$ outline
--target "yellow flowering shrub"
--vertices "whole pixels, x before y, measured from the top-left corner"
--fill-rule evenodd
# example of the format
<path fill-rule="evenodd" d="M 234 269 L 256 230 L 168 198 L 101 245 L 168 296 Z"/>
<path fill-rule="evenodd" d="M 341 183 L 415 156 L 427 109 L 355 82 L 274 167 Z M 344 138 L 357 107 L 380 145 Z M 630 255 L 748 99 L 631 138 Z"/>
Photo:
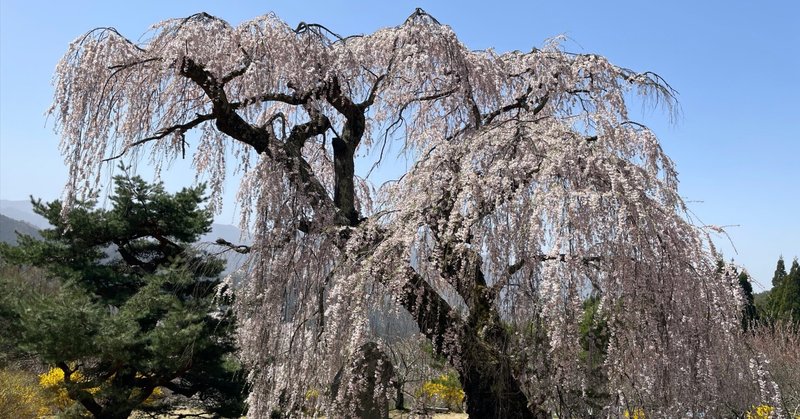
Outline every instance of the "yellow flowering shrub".
<path fill-rule="evenodd" d="M 144 404 L 150 404 L 158 400 L 163 398 L 165 396 L 161 388 L 162 387 L 157 387 L 155 388 L 154 388 L 151 394 L 144 402 Z"/>
<path fill-rule="evenodd" d="M 428 404 L 443 405 L 454 411 L 461 411 L 465 395 L 458 380 L 451 374 L 444 374 L 430 381 L 424 382 L 417 393 L 417 397 L 421 399 L 422 403 L 428 405 Z"/>
<path fill-rule="evenodd" d="M 67 390 L 63 387 L 64 377 L 64 372 L 59 368 L 52 368 L 44 373 L 39 375 L 39 383 L 40 387 L 51 394 L 53 403 L 58 409 L 63 410 L 68 408 L 75 402 L 68 395 Z M 78 370 L 71 375 L 71 380 L 75 382 L 80 382 L 85 379 Z M 87 390 L 93 394 L 100 389 L 96 388 Z"/>
<path fill-rule="evenodd" d="M 306 391 L 305 396 L 305 402 L 303 406 L 303 411 L 305 415 L 311 416 L 315 416 L 318 410 L 316 409 L 318 401 L 319 401 L 320 393 L 318 389 L 312 387 Z"/>
<path fill-rule="evenodd" d="M 67 391 L 63 386 L 64 378 L 63 370 L 59 368 L 52 368 L 45 373 L 39 375 L 39 383 L 42 388 L 54 394 L 54 402 L 57 407 L 62 410 L 67 408 L 75 402 L 68 396 Z M 164 397 L 164 394 L 160 387 L 156 387 L 148 398 L 144 402 L 144 404 L 150 404 Z M 80 382 L 85 380 L 80 371 L 74 371 L 71 377 L 73 382 Z M 87 390 L 90 394 L 95 394 L 100 391 L 100 387 L 94 387 Z"/>
<path fill-rule="evenodd" d="M 627 419 L 646 419 L 645 411 L 641 408 L 634 408 L 632 414 L 627 408 L 624 412 L 624 417 Z"/>
<path fill-rule="evenodd" d="M 53 413 L 51 406 L 53 402 L 46 392 L 36 385 L 36 375 L 22 371 L 13 371 L 4 369 L 0 371 L 0 417 L 5 418 L 30 418 L 48 415 Z"/>
<path fill-rule="evenodd" d="M 772 406 L 762 404 L 758 406 L 753 406 L 746 414 L 746 419 L 769 419 L 773 417 L 775 410 Z"/>
<path fill-rule="evenodd" d="M 306 401 L 314 403 L 319 398 L 320 394 L 320 392 L 315 388 L 310 388 L 305 394 L 305 399 Z"/>

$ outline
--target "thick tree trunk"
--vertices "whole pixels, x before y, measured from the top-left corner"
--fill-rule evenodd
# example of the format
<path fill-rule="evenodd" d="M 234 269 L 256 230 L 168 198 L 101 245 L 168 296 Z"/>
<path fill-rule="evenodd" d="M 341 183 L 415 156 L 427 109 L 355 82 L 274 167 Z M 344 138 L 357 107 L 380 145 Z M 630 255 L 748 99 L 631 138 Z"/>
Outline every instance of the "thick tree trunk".
<path fill-rule="evenodd" d="M 397 381 L 394 385 L 396 393 L 395 400 L 395 410 L 405 410 L 404 391 L 403 392 L 404 387 L 403 382 Z"/>
<path fill-rule="evenodd" d="M 462 344 L 461 360 L 456 365 L 466 398 L 466 410 L 470 417 L 481 418 L 537 419 L 550 417 L 544 410 L 529 401 L 517 379 L 513 374 L 512 362 L 503 344 L 505 336 L 501 331 L 489 332 L 491 328 L 486 326 L 480 329 L 468 326 L 461 338 Z M 483 335 L 478 334 L 477 330 L 483 330 Z"/>
<path fill-rule="evenodd" d="M 423 334 L 430 340 L 436 353 L 447 357 L 458 371 L 466 396 L 467 413 L 473 418 L 485 419 L 534 419 L 547 418 L 550 416 L 538 406 L 530 404 L 512 372 L 509 356 L 503 349 L 504 336 L 502 330 L 482 324 L 478 327 L 466 323 L 454 312 L 443 298 L 420 276 L 409 267 L 407 273 L 408 282 L 404 286 L 399 301 L 414 317 Z M 484 330 L 483 337 L 477 330 Z"/>
<path fill-rule="evenodd" d="M 529 407 L 527 398 L 520 388 L 516 379 L 507 372 L 503 373 L 504 369 L 492 371 L 491 365 L 476 367 L 470 367 L 461 373 L 460 377 L 466 397 L 466 411 L 471 418 L 504 419 L 539 419 L 548 417 L 546 413 L 536 407 Z"/>

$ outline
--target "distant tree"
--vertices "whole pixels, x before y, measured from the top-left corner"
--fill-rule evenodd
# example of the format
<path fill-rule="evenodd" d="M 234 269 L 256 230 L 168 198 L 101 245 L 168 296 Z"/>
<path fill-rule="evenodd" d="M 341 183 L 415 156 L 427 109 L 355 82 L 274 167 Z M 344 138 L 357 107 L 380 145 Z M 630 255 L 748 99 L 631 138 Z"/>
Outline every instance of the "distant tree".
<path fill-rule="evenodd" d="M 793 261 L 789 272 L 783 280 L 781 284 L 780 290 L 777 296 L 778 301 L 778 311 L 780 316 L 795 323 L 800 324 L 800 268 L 797 257 Z"/>
<path fill-rule="evenodd" d="M 756 307 L 755 298 L 749 276 L 746 271 L 740 269 L 734 265 L 732 260 L 730 264 L 726 264 L 721 258 L 717 262 L 717 273 L 721 274 L 727 270 L 737 278 L 738 287 L 742 300 L 741 323 L 742 329 L 748 329 L 753 322 L 759 318 L 759 312 L 762 308 Z"/>
<path fill-rule="evenodd" d="M 78 202 L 64 219 L 60 201 L 48 203 L 34 202 L 34 211 L 48 219 L 53 228 L 42 231 L 43 241 L 21 235 L 18 247 L 0 244 L 0 255 L 6 262 L 38 267 L 57 283 L 56 291 L 44 293 L 18 286 L 11 288 L 13 301 L 5 297 L 1 308 L 17 321 L 17 327 L 6 329 L 5 341 L 12 340 L 24 351 L 61 370 L 63 379 L 56 384 L 66 389 L 65 394 L 97 418 L 126 418 L 160 387 L 180 395 L 200 398 L 211 412 L 236 416 L 242 413 L 244 396 L 243 377 L 232 357 L 235 349 L 233 335 L 234 317 L 228 307 L 214 299 L 223 263 L 190 247 L 200 235 L 210 230 L 211 213 L 199 206 L 204 202 L 203 187 L 187 188 L 173 194 L 166 193 L 161 184 L 147 184 L 140 177 L 115 176 L 115 190 L 108 210 L 94 208 L 95 202 Z"/>
<path fill-rule="evenodd" d="M 775 288 L 779 287 L 782 283 L 787 274 L 783 257 L 781 255 L 777 262 L 776 269 L 773 276 L 772 281 L 772 287 Z"/>
<path fill-rule="evenodd" d="M 386 351 L 394 368 L 394 376 L 392 380 L 392 385 L 395 391 L 394 396 L 394 410 L 406 410 L 406 395 L 409 391 L 408 387 L 412 385 L 417 386 L 427 378 L 443 369 L 431 367 L 431 363 L 435 362 L 435 354 L 430 350 L 425 350 L 427 342 L 421 341 L 418 336 L 407 339 L 398 340 L 386 345 Z"/>
<path fill-rule="evenodd" d="M 760 309 L 766 319 L 771 321 L 782 320 L 793 322 L 800 323 L 800 272 L 798 272 L 798 261 L 795 257 L 788 273 L 786 271 L 783 257 L 780 257 L 777 263 L 775 274 L 773 278 L 773 287 L 767 292 Z"/>
<path fill-rule="evenodd" d="M 747 387 L 747 355 L 741 355 L 734 337 L 740 326 L 736 276 L 717 277 L 714 251 L 702 230 L 690 223 L 677 187 L 677 172 L 652 131 L 631 119 L 626 100 L 637 93 L 673 110 L 674 92 L 659 75 L 618 67 L 600 55 L 567 53 L 555 41 L 527 52 L 468 49 L 451 29 L 419 8 L 400 25 L 363 35 L 343 37 L 316 23 L 291 27 L 271 13 L 235 26 L 205 13 L 156 23 L 143 42 L 136 44 L 109 27 L 93 30 L 74 41 L 57 67 L 52 113 L 69 167 L 66 202 L 91 193 L 103 162 L 151 147 L 156 164 L 191 152 L 198 173 L 212 179 L 212 204 L 219 204 L 223 181 L 232 164 L 244 172 L 238 196 L 244 218 L 254 231 L 247 281 L 240 291 L 241 346 L 254 371 L 250 413 L 261 418 L 282 405 L 302 405 L 309 390 L 326 388 L 345 360 L 373 338 L 368 316 L 388 300 L 409 314 L 435 351 L 455 368 L 466 395 L 466 411 L 473 417 L 544 418 L 561 403 L 562 388 L 579 391 L 583 384 L 579 327 L 587 294 L 600 298 L 599 312 L 608 319 L 609 343 L 604 367 L 610 399 L 602 415 L 620 415 L 631 404 L 657 416 L 720 415 L 718 408 L 755 402 L 729 396 L 731 387 Z M 400 151 L 411 160 L 402 178 L 374 189 L 367 180 L 371 168 L 393 161 L 387 153 Z M 321 404 L 334 406 L 329 393 L 320 392 Z M 546 348 L 532 343 L 545 335 Z"/>
<path fill-rule="evenodd" d="M 738 276 L 739 285 L 744 298 L 744 304 L 742 310 L 742 325 L 743 329 L 749 329 L 754 322 L 758 320 L 759 316 L 758 311 L 754 302 L 754 297 L 752 285 L 750 281 L 749 276 L 746 271 L 742 271 Z"/>

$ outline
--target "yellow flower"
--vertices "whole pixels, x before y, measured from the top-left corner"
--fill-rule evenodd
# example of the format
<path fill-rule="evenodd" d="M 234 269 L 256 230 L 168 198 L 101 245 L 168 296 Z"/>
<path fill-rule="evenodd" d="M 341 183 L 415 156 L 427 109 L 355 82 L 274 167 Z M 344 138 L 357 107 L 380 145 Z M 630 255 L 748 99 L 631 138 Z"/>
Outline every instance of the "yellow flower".
<path fill-rule="evenodd" d="M 0 369 L 0 417 L 38 417 L 52 415 L 53 413 L 50 406 L 52 402 L 47 393 L 36 385 L 36 375 L 23 371 L 16 371 Z"/>
<path fill-rule="evenodd" d="M 62 369 L 58 368 L 52 368 L 48 371 L 39 375 L 39 384 L 44 389 L 53 392 L 55 397 L 55 403 L 59 409 L 66 409 L 75 402 L 69 397 L 67 390 L 63 387 L 64 377 L 64 373 Z M 76 371 L 71 374 L 71 381 L 76 382 L 81 382 L 85 380 L 80 371 Z M 100 390 L 96 387 L 87 390 L 92 394 L 94 394 Z"/>
<path fill-rule="evenodd" d="M 305 399 L 308 401 L 312 401 L 316 400 L 319 396 L 320 394 L 318 390 L 314 388 L 310 388 L 305 394 Z"/>
<path fill-rule="evenodd" d="M 645 413 L 643 409 L 638 407 L 633 409 L 633 414 L 632 414 L 627 410 L 624 411 L 624 417 L 627 419 L 646 419 L 646 417 Z"/>
<path fill-rule="evenodd" d="M 52 368 L 45 373 L 39 375 L 39 383 L 42 388 L 46 390 L 54 393 L 57 407 L 63 410 L 70 406 L 75 402 L 69 396 L 67 390 L 63 387 L 64 379 L 64 372 L 59 368 Z M 151 404 L 159 399 L 164 397 L 164 393 L 160 387 L 156 387 L 148 398 L 144 402 L 144 404 Z M 80 371 L 76 371 L 71 374 L 71 382 L 85 382 L 85 378 Z M 86 390 L 91 394 L 95 394 L 100 391 L 100 387 L 93 387 Z M 138 373 L 136 377 L 142 377 Z"/>
<path fill-rule="evenodd" d="M 465 395 L 464 391 L 461 388 L 454 385 L 447 385 L 447 376 L 444 375 L 437 380 L 426 381 L 422 386 L 418 392 L 420 396 L 426 399 L 442 403 L 449 407 L 458 409 L 463 402 Z"/>
<path fill-rule="evenodd" d="M 746 414 L 746 419 L 767 419 L 772 418 L 775 410 L 772 406 L 762 404 L 758 406 L 753 406 Z"/>

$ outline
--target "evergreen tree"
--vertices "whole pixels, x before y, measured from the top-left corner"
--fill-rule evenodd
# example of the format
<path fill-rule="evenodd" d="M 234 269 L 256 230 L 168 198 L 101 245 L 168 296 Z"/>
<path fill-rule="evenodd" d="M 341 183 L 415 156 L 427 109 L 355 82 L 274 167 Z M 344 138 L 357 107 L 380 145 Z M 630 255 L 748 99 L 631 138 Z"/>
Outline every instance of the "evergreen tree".
<path fill-rule="evenodd" d="M 774 289 L 780 286 L 783 280 L 787 275 L 784 261 L 782 255 L 778 261 L 774 275 L 772 281 L 773 290 Z"/>
<path fill-rule="evenodd" d="M 782 256 L 780 256 L 777 262 L 776 269 L 773 276 L 772 283 L 772 288 L 770 289 L 765 302 L 765 316 L 773 320 L 780 318 L 783 311 L 782 307 L 783 303 L 783 284 L 787 275 L 784 260 Z"/>
<path fill-rule="evenodd" d="M 747 272 L 743 271 L 738 275 L 739 284 L 745 300 L 743 309 L 742 310 L 742 325 L 743 329 L 748 329 L 759 317 L 754 301 L 753 289 Z"/>
<path fill-rule="evenodd" d="M 198 398 L 209 411 L 220 415 L 239 416 L 243 411 L 244 377 L 233 357 L 235 348 L 233 334 L 234 319 L 226 303 L 214 299 L 223 262 L 191 247 L 201 234 L 210 231 L 211 213 L 200 206 L 205 200 L 203 187 L 187 188 L 173 194 L 166 193 L 161 184 L 147 184 L 140 177 L 116 176 L 111 210 L 97 209 L 94 202 L 79 202 L 62 218 L 62 203 L 34 201 L 34 211 L 47 218 L 54 228 L 42 231 L 43 241 L 21 235 L 18 248 L 0 244 L 0 256 L 8 262 L 41 268 L 59 284 L 56 292 L 44 294 L 22 287 L 8 287 L 12 298 L 4 299 L 4 308 L 17 323 L 17 327 L 7 329 L 5 339 L 15 341 L 17 347 L 62 370 L 65 376 L 63 385 L 78 411 L 84 409 L 97 418 L 127 418 L 134 409 L 167 409 L 167 401 L 149 407 L 142 404 L 158 388 L 165 388 L 176 394 Z"/>
<path fill-rule="evenodd" d="M 797 257 L 795 258 L 788 274 L 782 282 L 780 296 L 780 312 L 782 317 L 796 323 L 800 323 L 800 268 Z"/>
<path fill-rule="evenodd" d="M 764 302 L 762 309 L 767 317 L 773 320 L 785 320 L 800 323 L 800 270 L 796 257 L 791 266 L 787 274 L 782 256 L 778 261 L 773 281 L 773 288 L 769 290 Z"/>

